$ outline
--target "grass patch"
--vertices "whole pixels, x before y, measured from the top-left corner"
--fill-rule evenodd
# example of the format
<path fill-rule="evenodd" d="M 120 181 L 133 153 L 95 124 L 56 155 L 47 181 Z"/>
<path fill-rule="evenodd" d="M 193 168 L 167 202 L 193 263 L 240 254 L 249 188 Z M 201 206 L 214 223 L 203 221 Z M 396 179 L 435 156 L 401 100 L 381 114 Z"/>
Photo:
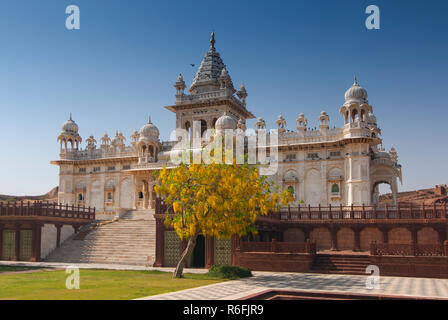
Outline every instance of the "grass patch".
<path fill-rule="evenodd" d="M 242 278 L 249 277 L 253 276 L 250 270 L 239 266 L 223 265 L 213 265 L 209 270 L 207 274 L 207 275 L 224 279 L 230 279 L 232 280 Z"/>
<path fill-rule="evenodd" d="M 133 299 L 207 285 L 224 281 L 218 277 L 206 274 L 192 274 L 186 273 L 182 279 L 172 279 L 172 273 L 157 271 L 127 271 L 105 270 L 80 269 L 80 290 L 68 290 L 65 286 L 68 275 L 65 270 L 45 271 L 33 273 L 11 274 L 0 275 L 0 299 L 29 300 L 122 300 Z"/>

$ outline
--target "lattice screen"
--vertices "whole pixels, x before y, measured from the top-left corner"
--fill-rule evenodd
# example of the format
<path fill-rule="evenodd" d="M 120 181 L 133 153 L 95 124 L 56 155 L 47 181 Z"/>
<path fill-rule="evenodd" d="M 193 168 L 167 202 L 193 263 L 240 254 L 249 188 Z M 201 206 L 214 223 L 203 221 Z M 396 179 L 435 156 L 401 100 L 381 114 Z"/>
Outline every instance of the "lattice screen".
<path fill-rule="evenodd" d="M 16 234 L 14 230 L 4 230 L 3 233 L 3 255 L 2 259 L 5 260 L 12 260 L 14 256 L 15 250 L 15 240 Z"/>
<path fill-rule="evenodd" d="M 175 267 L 179 260 L 180 256 L 180 239 L 175 231 L 165 231 L 164 236 L 165 236 L 164 241 L 165 248 L 164 249 L 164 266 L 173 267 Z"/>
<path fill-rule="evenodd" d="M 20 260 L 21 260 L 25 261 L 30 260 L 32 252 L 32 230 L 21 230 L 20 239 Z"/>
<path fill-rule="evenodd" d="M 214 261 L 215 266 L 216 265 L 221 265 L 225 264 L 230 266 L 232 262 L 231 257 L 232 259 L 232 252 L 231 239 L 215 239 Z"/>

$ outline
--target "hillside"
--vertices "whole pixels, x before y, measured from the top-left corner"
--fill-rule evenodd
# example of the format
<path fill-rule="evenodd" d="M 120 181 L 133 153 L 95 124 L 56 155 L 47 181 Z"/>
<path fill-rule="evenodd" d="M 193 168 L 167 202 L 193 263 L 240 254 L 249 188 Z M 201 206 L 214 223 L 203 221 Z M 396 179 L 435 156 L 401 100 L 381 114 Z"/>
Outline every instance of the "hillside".
<path fill-rule="evenodd" d="M 402 192 L 398 193 L 397 197 L 400 204 L 408 205 L 412 204 L 417 205 L 421 205 L 423 204 L 428 205 L 432 205 L 435 203 L 448 203 L 448 199 L 447 192 L 448 188 L 446 184 L 440 184 L 442 185 L 437 185 L 433 188 L 417 190 L 413 191 Z M 392 203 L 392 197 L 391 193 L 380 195 L 380 203 Z"/>
<path fill-rule="evenodd" d="M 43 195 L 35 196 L 24 196 L 4 195 L 0 194 L 0 201 L 39 201 L 49 201 L 54 202 L 52 201 L 57 201 L 58 193 L 58 187 L 55 187 L 47 193 Z"/>

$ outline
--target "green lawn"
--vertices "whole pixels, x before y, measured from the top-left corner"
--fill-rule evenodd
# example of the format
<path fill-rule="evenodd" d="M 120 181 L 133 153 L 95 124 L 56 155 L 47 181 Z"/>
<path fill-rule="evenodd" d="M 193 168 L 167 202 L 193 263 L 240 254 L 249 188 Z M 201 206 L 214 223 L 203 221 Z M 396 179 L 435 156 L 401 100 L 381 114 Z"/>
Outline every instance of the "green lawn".
<path fill-rule="evenodd" d="M 40 272 L 16 274 L 0 274 L 0 299 L 12 299 L 17 300 L 21 299 L 32 300 L 59 300 L 63 299 L 70 300 L 132 299 L 206 285 L 224 281 L 207 275 L 193 274 L 185 274 L 185 278 L 181 279 L 172 279 L 172 273 L 161 272 L 157 271 L 124 271 L 102 270 L 92 270 L 80 269 L 80 290 L 68 290 L 65 286 L 66 280 L 69 275 L 65 273 L 65 270 L 45 271 Z"/>

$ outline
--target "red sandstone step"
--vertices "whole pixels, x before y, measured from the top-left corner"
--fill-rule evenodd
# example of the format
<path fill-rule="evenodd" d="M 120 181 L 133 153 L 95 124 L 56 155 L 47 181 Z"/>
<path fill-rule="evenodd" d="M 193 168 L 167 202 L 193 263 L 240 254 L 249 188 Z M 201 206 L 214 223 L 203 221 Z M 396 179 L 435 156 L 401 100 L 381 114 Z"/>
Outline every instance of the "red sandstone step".
<path fill-rule="evenodd" d="M 311 272 L 333 274 L 365 274 L 365 271 L 370 262 L 368 255 L 360 255 L 352 254 L 348 255 L 336 254 L 317 254 L 314 262 L 311 269 Z"/>

